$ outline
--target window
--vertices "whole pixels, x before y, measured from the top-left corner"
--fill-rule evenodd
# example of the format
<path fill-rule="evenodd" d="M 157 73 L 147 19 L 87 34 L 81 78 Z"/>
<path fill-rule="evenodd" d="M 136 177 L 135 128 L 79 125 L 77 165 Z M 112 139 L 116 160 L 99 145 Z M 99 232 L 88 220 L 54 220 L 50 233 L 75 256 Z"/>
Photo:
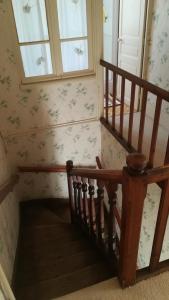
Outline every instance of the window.
<path fill-rule="evenodd" d="M 92 0 L 12 0 L 13 9 L 18 39 L 18 45 L 20 52 L 20 56 L 22 63 L 23 76 L 24 81 L 37 81 L 52 78 L 60 78 L 64 77 L 88 74 L 93 73 L 92 20 Z"/>

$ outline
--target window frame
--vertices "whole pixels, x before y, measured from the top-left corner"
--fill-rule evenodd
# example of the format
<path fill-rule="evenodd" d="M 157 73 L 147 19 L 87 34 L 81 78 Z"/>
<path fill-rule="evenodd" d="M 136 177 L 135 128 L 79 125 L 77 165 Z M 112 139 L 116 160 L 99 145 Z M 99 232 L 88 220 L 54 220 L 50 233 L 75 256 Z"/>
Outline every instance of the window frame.
<path fill-rule="evenodd" d="M 63 39 L 60 38 L 59 27 L 58 13 L 57 6 L 57 0 L 45 0 L 46 14 L 48 30 L 48 40 L 42 40 L 30 42 L 19 42 L 19 39 L 16 24 L 12 0 L 11 1 L 12 16 L 16 40 L 16 44 L 17 58 L 22 79 L 21 78 L 21 83 L 26 84 L 36 83 L 48 81 L 59 80 L 69 78 L 74 78 L 83 76 L 96 75 L 95 52 L 94 42 L 95 30 L 94 21 L 93 14 L 94 16 L 95 1 L 90 0 L 86 0 L 86 5 L 87 27 L 87 36 L 82 37 L 78 37 Z M 35 76 L 30 77 L 26 77 L 25 74 L 23 62 L 21 54 L 20 46 L 27 45 L 33 45 L 44 44 L 49 43 L 50 47 L 53 72 L 52 74 Z M 88 44 L 88 69 L 80 70 L 79 71 L 63 72 L 62 56 L 61 51 L 61 42 L 64 41 L 86 40 L 87 38 Z"/>

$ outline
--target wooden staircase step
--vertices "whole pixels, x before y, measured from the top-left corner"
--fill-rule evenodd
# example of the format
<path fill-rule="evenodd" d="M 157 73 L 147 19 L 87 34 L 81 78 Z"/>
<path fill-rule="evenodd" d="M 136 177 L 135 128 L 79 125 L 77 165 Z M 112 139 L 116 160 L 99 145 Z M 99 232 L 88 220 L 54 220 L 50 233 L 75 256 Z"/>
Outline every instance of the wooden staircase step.
<path fill-rule="evenodd" d="M 72 292 L 78 289 L 81 289 L 107 279 L 112 275 L 112 274 L 105 262 L 100 262 L 95 264 L 78 270 L 72 273 L 67 274 L 50 280 L 40 282 L 31 286 L 27 287 L 23 287 L 17 290 L 16 299 L 19 300 L 50 300 Z"/>
<path fill-rule="evenodd" d="M 33 264 L 27 264 L 27 266 L 25 266 L 24 262 L 23 262 L 20 267 L 20 271 L 18 268 L 18 275 L 17 286 L 19 287 L 28 286 L 32 284 L 38 283 L 38 282 L 51 279 L 56 278 L 63 275 L 67 273 L 72 273 L 77 270 L 86 267 L 84 266 L 92 265 L 99 261 L 101 259 L 100 255 L 93 250 L 89 249 L 85 250 L 87 251 L 80 252 L 70 256 L 70 255 L 56 259 L 57 260 L 53 259 L 52 260 L 47 256 L 42 260 L 39 259 L 33 260 Z"/>
<path fill-rule="evenodd" d="M 39 247 L 47 243 L 58 243 L 61 238 L 63 243 L 65 241 L 75 240 L 80 238 L 82 234 L 81 233 L 78 229 L 73 228 L 73 225 L 67 224 L 56 224 L 58 225 L 48 226 L 43 226 L 29 227 L 23 228 L 22 235 L 21 240 L 22 238 L 22 247 L 35 247 L 33 248 Z M 26 240 L 25 238 L 26 235 Z"/>
<path fill-rule="evenodd" d="M 22 259 L 18 262 L 22 265 L 26 267 L 31 265 L 33 261 L 39 260 L 43 266 L 44 262 L 45 264 L 45 259 L 51 260 L 51 261 L 59 259 L 66 258 L 69 252 L 69 256 L 71 256 L 80 252 L 85 251 L 89 249 L 89 242 L 85 239 L 82 237 L 77 240 L 73 240 L 67 241 L 63 243 L 60 241 L 56 241 L 58 242 L 53 244 L 51 243 L 47 243 L 43 245 L 43 248 L 39 247 L 35 248 L 28 247 L 30 248 L 20 248 L 19 255 Z"/>

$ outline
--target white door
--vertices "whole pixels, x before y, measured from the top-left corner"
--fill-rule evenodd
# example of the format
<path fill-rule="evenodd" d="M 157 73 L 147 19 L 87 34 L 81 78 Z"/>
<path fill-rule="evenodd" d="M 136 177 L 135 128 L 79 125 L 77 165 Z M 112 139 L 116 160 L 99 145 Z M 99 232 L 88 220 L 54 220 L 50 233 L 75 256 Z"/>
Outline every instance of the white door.
<path fill-rule="evenodd" d="M 121 68 L 126 70 L 131 73 L 140 77 L 141 76 L 142 66 L 143 45 L 145 28 L 146 14 L 146 0 L 120 0 L 120 11 L 119 30 L 119 34 L 118 45 L 119 43 L 118 52 L 118 66 Z M 126 100 L 130 98 L 130 85 L 131 84 L 127 83 L 126 90 Z"/>

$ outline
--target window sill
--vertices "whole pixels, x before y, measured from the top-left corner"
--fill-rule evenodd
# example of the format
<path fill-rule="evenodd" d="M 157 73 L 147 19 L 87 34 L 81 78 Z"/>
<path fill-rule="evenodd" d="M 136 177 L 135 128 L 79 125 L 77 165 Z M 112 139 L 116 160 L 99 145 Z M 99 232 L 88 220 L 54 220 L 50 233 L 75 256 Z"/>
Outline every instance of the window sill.
<path fill-rule="evenodd" d="M 53 82 L 54 81 L 59 81 L 63 80 L 72 79 L 72 80 L 77 79 L 83 77 L 95 77 L 96 75 L 97 74 L 93 71 L 85 71 L 81 72 L 75 72 L 67 73 L 63 75 L 59 76 L 52 75 L 37 77 L 33 77 L 22 80 L 20 85 L 21 87 L 30 85 Z"/>

